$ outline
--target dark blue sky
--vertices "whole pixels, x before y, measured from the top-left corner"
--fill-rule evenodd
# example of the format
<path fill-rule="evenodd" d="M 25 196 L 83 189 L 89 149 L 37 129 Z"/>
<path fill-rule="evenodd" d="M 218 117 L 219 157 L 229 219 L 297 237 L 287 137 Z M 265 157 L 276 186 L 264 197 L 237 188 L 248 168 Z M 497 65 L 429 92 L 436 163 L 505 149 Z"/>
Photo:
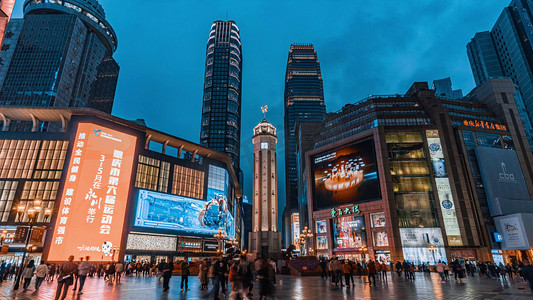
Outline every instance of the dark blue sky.
<path fill-rule="evenodd" d="M 243 74 L 241 164 L 245 174 L 245 195 L 251 195 L 252 153 L 251 137 L 253 128 L 262 118 L 259 106 L 268 104 L 270 110 L 266 118 L 279 129 L 278 164 L 280 205 L 279 214 L 283 211 L 284 196 L 283 103 L 284 76 L 288 51 L 291 43 L 314 43 L 321 64 L 327 111 L 336 111 L 346 104 L 373 94 L 389 94 L 404 93 L 414 81 L 430 81 L 450 76 L 455 88 L 461 88 L 465 94 L 473 88 L 474 84 L 466 53 L 466 44 L 477 31 L 489 30 L 509 0 L 401 1 L 380 0 L 370 1 L 326 1 L 282 0 L 274 1 L 244 0 L 240 1 L 122 0 L 99 0 L 117 34 L 119 45 L 115 57 L 121 67 L 113 114 L 126 119 L 144 118 L 148 126 L 199 143 L 206 43 L 212 21 L 232 19 L 239 25 L 243 50 Z M 23 0 L 18 0 L 14 15 L 21 16 Z"/>

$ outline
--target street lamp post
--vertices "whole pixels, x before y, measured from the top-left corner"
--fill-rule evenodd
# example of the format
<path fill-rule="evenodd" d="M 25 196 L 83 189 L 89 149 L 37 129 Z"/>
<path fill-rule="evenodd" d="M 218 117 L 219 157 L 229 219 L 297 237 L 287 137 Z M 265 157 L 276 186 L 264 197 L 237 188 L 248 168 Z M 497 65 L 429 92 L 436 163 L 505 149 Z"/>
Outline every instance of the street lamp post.
<path fill-rule="evenodd" d="M 436 250 L 437 252 L 437 247 L 433 246 L 435 245 L 430 245 L 428 248 L 428 249 L 432 254 L 434 263 L 436 263 L 435 254 Z"/>
<path fill-rule="evenodd" d="M 300 237 L 304 239 L 304 243 L 306 247 L 307 245 L 307 240 L 312 238 L 313 236 L 313 234 L 310 229 L 306 226 L 305 226 L 300 235 Z M 307 247 L 304 248 L 307 250 Z"/>
<path fill-rule="evenodd" d="M 226 239 L 227 237 L 227 235 L 222 227 L 220 227 L 216 234 L 213 235 L 213 236 L 218 242 L 218 246 L 217 255 L 220 251 L 221 254 L 224 253 L 224 252 L 221 246 L 222 245 L 222 241 Z"/>
<path fill-rule="evenodd" d="M 33 206 L 26 209 L 26 205 L 18 205 L 17 210 L 17 214 L 20 221 L 23 217 L 24 213 L 26 213 L 29 220 L 28 224 L 29 226 L 29 230 L 27 235 L 23 254 L 22 259 L 15 281 L 14 290 L 18 290 L 26 256 L 32 232 L 35 222 L 42 210 L 42 199 L 33 199 Z M 44 209 L 45 223 L 51 215 L 53 211 L 49 208 Z"/>

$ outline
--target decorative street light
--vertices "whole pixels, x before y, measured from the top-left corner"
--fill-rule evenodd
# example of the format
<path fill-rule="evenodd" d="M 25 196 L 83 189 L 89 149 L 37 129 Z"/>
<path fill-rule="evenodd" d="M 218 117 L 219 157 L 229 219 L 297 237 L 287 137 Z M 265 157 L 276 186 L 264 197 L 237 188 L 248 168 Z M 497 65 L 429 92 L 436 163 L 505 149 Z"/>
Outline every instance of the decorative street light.
<path fill-rule="evenodd" d="M 307 240 L 312 238 L 313 236 L 313 234 L 310 229 L 306 226 L 305 226 L 302 231 L 300 235 L 300 239 L 303 239 L 304 243 L 303 241 L 302 246 L 308 246 L 307 245 Z M 304 247 L 305 250 L 306 247 Z M 306 253 L 301 253 L 304 254 Z"/>
<path fill-rule="evenodd" d="M 434 263 L 436 264 L 435 253 L 436 252 L 438 251 L 437 247 L 433 246 L 435 245 L 430 245 L 428 248 L 428 249 L 432 254 Z"/>
<path fill-rule="evenodd" d="M 222 254 L 224 252 L 221 246 L 222 245 L 222 241 L 226 239 L 227 237 L 227 235 L 222 227 L 220 227 L 216 234 L 213 235 L 213 236 L 218 242 L 217 256 L 219 253 Z"/>
<path fill-rule="evenodd" d="M 17 207 L 17 214 L 19 221 L 23 220 L 24 213 L 28 218 L 28 222 L 29 228 L 26 240 L 23 254 L 21 264 L 19 268 L 13 289 L 18 291 L 21 276 L 23 269 L 25 260 L 29 245 L 33 228 L 36 221 L 38 217 L 42 210 L 42 200 L 37 198 L 31 202 L 32 206 L 27 208 L 24 204 L 19 204 Z M 44 208 L 44 222 L 47 222 L 48 218 L 51 216 L 52 212 L 51 208 Z"/>

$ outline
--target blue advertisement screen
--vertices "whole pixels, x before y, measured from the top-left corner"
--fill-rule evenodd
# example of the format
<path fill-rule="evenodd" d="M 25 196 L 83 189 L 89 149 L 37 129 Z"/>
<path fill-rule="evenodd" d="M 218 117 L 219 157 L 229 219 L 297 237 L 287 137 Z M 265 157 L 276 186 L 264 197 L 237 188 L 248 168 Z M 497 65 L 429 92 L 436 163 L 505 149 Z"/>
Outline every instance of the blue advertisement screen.
<path fill-rule="evenodd" d="M 139 190 L 138 195 L 136 213 L 134 222 L 134 226 L 141 227 L 176 231 L 182 233 L 193 235 L 213 235 L 222 227 L 230 240 L 234 234 L 234 218 L 228 208 L 227 196 L 223 193 L 217 193 L 214 189 L 208 192 L 209 196 L 207 201 L 194 199 L 180 196 L 167 194 L 146 190 Z"/>

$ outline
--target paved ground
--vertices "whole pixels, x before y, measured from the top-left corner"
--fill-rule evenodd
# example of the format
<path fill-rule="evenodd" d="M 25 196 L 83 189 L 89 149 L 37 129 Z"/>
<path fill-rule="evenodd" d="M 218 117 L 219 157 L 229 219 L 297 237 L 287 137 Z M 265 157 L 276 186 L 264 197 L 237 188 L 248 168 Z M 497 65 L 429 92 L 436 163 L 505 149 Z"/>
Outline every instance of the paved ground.
<path fill-rule="evenodd" d="M 388 284 L 378 282 L 377 287 L 368 287 L 361 278 L 355 276 L 355 288 L 343 288 L 333 287 L 318 277 L 277 276 L 276 299 L 317 299 L 321 300 L 338 299 L 399 299 L 403 300 L 424 299 L 465 299 L 503 299 L 507 300 L 518 299 L 533 299 L 533 295 L 526 284 L 522 282 L 508 284 L 504 281 L 476 277 L 466 279 L 464 284 L 459 284 L 454 281 L 445 284 L 441 284 L 435 273 L 428 277 L 418 273 L 414 282 L 396 278 L 391 280 L 389 276 Z M 190 291 L 182 294 L 179 287 L 180 277 L 173 277 L 170 284 L 171 288 L 169 293 L 163 293 L 154 276 L 148 278 L 124 278 L 120 285 L 108 285 L 101 279 L 88 278 L 84 290 L 84 294 L 80 296 L 74 294 L 71 286 L 67 299 L 85 299 L 89 300 L 98 299 L 132 299 L 136 300 L 147 299 L 213 299 L 212 293 L 200 291 L 198 278 L 190 277 Z M 12 290 L 12 282 L 5 282 L 0 285 L 0 300 L 9 299 L 33 299 L 37 300 L 54 299 L 55 294 L 56 282 L 51 283 L 44 283 L 38 293 L 34 292 L 33 283 L 29 290 L 25 292 L 20 291 L 16 293 Z M 256 290 L 253 299 L 259 299 L 258 294 Z"/>

